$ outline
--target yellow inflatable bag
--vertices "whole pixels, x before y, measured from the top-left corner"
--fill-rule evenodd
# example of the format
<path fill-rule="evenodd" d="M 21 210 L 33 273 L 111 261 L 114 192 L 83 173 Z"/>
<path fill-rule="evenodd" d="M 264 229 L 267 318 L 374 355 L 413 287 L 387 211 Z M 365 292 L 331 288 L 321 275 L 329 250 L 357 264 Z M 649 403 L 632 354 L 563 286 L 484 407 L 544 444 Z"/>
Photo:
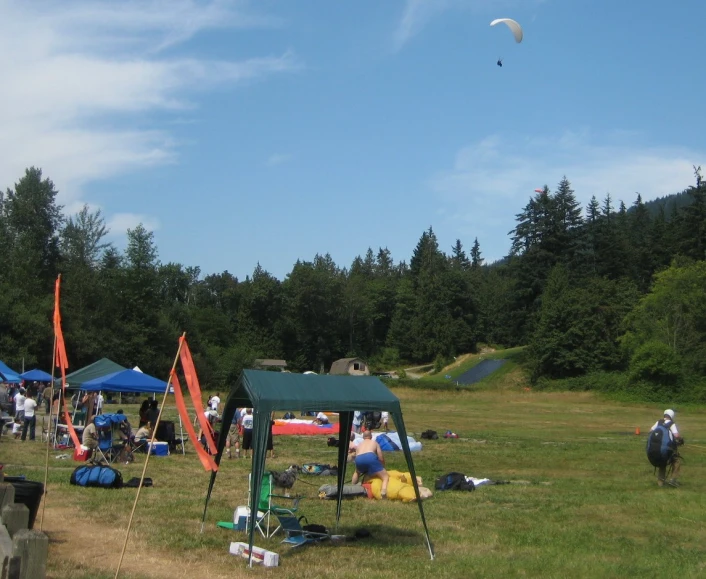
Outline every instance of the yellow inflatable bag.
<path fill-rule="evenodd" d="M 403 483 L 399 478 L 394 478 L 391 476 L 388 482 L 387 493 L 387 498 L 390 500 L 401 500 L 404 502 L 410 502 L 416 500 L 416 497 L 414 487 L 410 484 Z M 382 498 L 381 494 L 382 482 L 379 478 L 375 478 L 370 481 L 371 489 L 374 498 L 378 500 Z"/>

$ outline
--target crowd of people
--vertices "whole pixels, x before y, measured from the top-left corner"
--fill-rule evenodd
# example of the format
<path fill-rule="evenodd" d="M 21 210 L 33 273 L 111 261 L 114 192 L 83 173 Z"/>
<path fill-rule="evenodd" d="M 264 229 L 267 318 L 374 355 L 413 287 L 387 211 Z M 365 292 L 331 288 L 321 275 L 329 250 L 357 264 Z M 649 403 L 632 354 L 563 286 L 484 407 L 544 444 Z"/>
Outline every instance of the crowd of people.
<path fill-rule="evenodd" d="M 36 436 L 36 418 L 37 410 L 44 401 L 47 414 L 49 407 L 49 402 L 45 395 L 46 383 L 33 382 L 28 384 L 8 384 L 0 383 L 0 410 L 11 418 L 12 435 L 24 441 L 29 437 L 29 441 L 34 441 Z"/>

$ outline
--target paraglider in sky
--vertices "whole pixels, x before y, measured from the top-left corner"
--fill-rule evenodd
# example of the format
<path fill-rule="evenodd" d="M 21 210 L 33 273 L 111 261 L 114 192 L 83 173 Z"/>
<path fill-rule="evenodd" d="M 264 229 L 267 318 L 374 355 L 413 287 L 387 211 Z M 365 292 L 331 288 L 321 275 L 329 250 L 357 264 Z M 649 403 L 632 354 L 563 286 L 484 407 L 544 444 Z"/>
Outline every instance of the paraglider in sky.
<path fill-rule="evenodd" d="M 536 188 L 534 191 L 537 193 L 543 193 L 544 191 L 544 190 L 540 188 Z"/>
<path fill-rule="evenodd" d="M 494 26 L 500 23 L 505 24 L 511 31 L 517 43 L 521 42 L 523 38 L 523 31 L 519 23 L 512 19 L 506 18 L 502 18 L 500 19 L 496 19 L 491 22 L 489 26 Z M 502 58 L 499 58 L 497 62 L 497 66 L 502 67 L 503 65 Z"/>
<path fill-rule="evenodd" d="M 506 24 L 511 31 L 517 43 L 522 42 L 523 38 L 523 31 L 519 23 L 512 19 L 508 18 L 499 18 L 501 19 L 496 19 L 491 22 L 489 26 L 494 26 L 501 23 Z"/>

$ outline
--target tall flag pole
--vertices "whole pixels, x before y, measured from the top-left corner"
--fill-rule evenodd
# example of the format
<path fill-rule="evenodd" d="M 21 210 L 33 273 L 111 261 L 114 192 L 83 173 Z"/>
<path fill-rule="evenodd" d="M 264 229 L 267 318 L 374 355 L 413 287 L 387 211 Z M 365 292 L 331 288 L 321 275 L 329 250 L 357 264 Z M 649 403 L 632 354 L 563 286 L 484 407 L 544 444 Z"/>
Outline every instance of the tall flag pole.
<path fill-rule="evenodd" d="M 157 419 L 153 429 L 151 441 L 148 446 L 148 450 L 133 506 L 126 531 L 124 543 L 114 578 L 118 578 L 122 563 L 126 550 L 131 526 L 145 476 L 149 459 L 156 436 L 157 428 L 162 415 L 166 400 L 172 386 L 174 390 L 177 408 L 180 416 L 185 423 L 187 431 L 200 459 L 206 471 L 217 471 L 218 467 L 214 460 L 200 444 L 188 415 L 183 396 L 176 372 L 176 368 L 180 358 L 195 408 L 200 415 L 204 416 L 198 380 L 184 332 L 179 340 L 179 344 Z M 211 435 L 208 430 L 204 429 L 204 433 L 207 437 Z M 214 449 L 216 444 L 211 439 Z"/>

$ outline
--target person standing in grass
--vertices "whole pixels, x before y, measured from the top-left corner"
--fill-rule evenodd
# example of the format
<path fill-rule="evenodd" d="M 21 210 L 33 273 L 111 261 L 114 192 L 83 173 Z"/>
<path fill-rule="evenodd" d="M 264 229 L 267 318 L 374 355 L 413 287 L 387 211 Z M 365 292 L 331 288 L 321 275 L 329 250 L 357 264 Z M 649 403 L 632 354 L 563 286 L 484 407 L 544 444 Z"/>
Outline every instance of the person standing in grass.
<path fill-rule="evenodd" d="M 681 457 L 676 447 L 684 445 L 684 439 L 680 434 L 674 421 L 675 413 L 671 408 L 664 411 L 663 418 L 657 421 L 652 427 L 650 431 L 652 433 L 660 426 L 664 426 L 668 432 L 669 440 L 667 446 L 671 452 L 664 456 L 664 461 L 657 467 L 658 471 L 657 480 L 658 486 L 663 486 L 665 482 L 669 485 L 675 487 L 679 486 L 677 479 L 680 473 L 681 461 Z M 667 482 L 666 478 L 668 468 L 671 472 L 671 477 Z"/>
<path fill-rule="evenodd" d="M 237 408 L 230 426 L 228 435 L 226 439 L 226 453 L 229 459 L 233 458 L 231 452 L 231 447 L 234 447 L 235 451 L 235 457 L 240 459 L 240 431 L 239 424 L 240 414 Z"/>
<path fill-rule="evenodd" d="M 245 453 L 245 458 L 250 459 L 250 451 L 252 447 L 252 442 L 254 419 L 251 408 L 246 408 L 245 411 L 241 418 L 241 423 L 243 430 L 243 434 L 242 447 Z"/>
<path fill-rule="evenodd" d="M 33 397 L 34 397 L 33 391 L 29 391 L 24 402 L 24 423 L 22 431 L 21 440 L 25 442 L 28 430 L 29 430 L 30 441 L 35 441 L 35 435 L 36 419 L 35 412 L 37 404 Z"/>

